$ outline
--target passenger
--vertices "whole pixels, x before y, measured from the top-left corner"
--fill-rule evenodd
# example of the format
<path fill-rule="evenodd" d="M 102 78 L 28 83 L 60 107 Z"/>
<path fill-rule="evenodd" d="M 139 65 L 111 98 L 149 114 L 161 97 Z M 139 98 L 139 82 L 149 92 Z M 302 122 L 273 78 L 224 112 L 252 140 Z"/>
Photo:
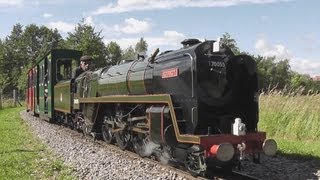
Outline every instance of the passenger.
<path fill-rule="evenodd" d="M 73 75 L 73 79 L 77 78 L 80 74 L 90 69 L 89 68 L 89 67 L 92 60 L 93 60 L 91 56 L 85 55 L 81 57 L 80 60 L 80 66 L 76 68 L 75 73 Z"/>

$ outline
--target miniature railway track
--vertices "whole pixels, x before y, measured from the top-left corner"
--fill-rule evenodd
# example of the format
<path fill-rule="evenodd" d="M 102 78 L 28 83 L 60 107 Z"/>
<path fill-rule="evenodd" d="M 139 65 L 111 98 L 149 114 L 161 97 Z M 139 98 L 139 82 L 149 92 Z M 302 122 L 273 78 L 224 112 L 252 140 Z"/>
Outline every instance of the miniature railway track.
<path fill-rule="evenodd" d="M 208 179 L 216 179 L 233 180 L 257 180 L 259 179 L 252 176 L 247 175 L 237 171 L 233 171 L 229 173 L 220 173 L 222 174 L 218 173 L 214 176 L 216 177 L 211 177 Z"/>
<path fill-rule="evenodd" d="M 184 177 L 189 180 L 196 179 L 200 179 L 207 180 L 207 178 L 201 177 L 195 177 L 191 175 L 187 172 L 181 169 L 177 168 L 167 165 L 165 165 L 161 163 L 158 161 L 154 160 L 151 158 L 143 158 L 144 160 L 153 163 L 158 164 L 165 168 L 166 169 L 171 170 Z M 116 145 L 112 144 L 107 144 L 102 140 L 96 140 L 95 143 L 99 145 L 101 147 L 107 147 L 105 146 L 111 147 L 120 151 L 122 151 Z M 141 157 L 137 154 L 129 150 L 124 150 L 123 152 L 127 153 L 129 156 L 137 158 L 141 158 L 143 157 Z M 91 140 L 93 140 L 93 139 L 90 135 Z"/>
<path fill-rule="evenodd" d="M 254 180 L 258 178 L 256 178 L 243 174 L 240 172 L 235 171 L 229 172 L 228 173 L 214 169 L 209 171 L 211 173 L 207 174 L 207 177 L 195 177 L 190 174 L 181 165 L 179 166 L 173 166 L 160 163 L 162 162 L 157 161 L 152 158 L 143 158 L 138 155 L 130 150 L 125 150 L 123 151 L 117 146 L 113 144 L 108 144 L 103 141 L 103 140 L 99 139 L 95 139 L 91 136 L 88 135 L 84 136 L 83 134 L 69 128 L 64 125 L 54 123 L 54 125 L 59 126 L 72 134 L 72 136 L 78 139 L 82 139 L 88 142 L 90 141 L 94 143 L 99 148 L 105 148 L 107 147 L 112 149 L 115 150 L 120 153 L 122 152 L 128 154 L 127 158 L 130 159 L 135 159 L 139 158 L 161 166 L 166 170 L 175 172 L 176 174 L 186 178 L 187 179 L 227 179 L 225 180 L 232 179 L 239 180 L 246 179 L 250 179 Z M 46 121 L 42 123 L 50 123 Z M 36 118 L 38 117 L 33 117 Z"/>
<path fill-rule="evenodd" d="M 171 170 L 182 176 L 186 177 L 189 180 L 193 179 L 208 180 L 214 179 L 217 180 L 257 180 L 259 179 L 252 176 L 247 175 L 237 171 L 228 172 L 228 173 L 222 171 L 212 170 L 212 172 L 206 177 L 195 177 L 191 175 L 185 170 L 181 167 L 174 167 L 169 165 L 165 165 L 151 158 L 143 158 L 146 161 L 147 161 L 158 164 L 169 170 Z M 102 147 L 106 146 L 114 148 L 118 150 L 120 150 L 116 145 L 112 144 L 107 144 L 102 140 L 97 140 L 96 143 L 97 144 Z M 131 156 L 137 158 L 141 158 L 139 155 L 129 150 L 124 150 L 124 152 L 125 152 Z M 90 135 L 90 139 L 93 140 L 93 139 Z"/>

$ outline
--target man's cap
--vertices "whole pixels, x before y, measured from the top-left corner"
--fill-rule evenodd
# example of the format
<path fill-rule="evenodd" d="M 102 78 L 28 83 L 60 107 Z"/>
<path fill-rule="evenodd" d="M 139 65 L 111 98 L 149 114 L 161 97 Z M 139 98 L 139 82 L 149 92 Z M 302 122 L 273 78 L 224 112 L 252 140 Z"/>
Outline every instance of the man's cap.
<path fill-rule="evenodd" d="M 93 60 L 91 56 L 85 55 L 81 57 L 80 60 L 81 61 L 89 61 Z"/>

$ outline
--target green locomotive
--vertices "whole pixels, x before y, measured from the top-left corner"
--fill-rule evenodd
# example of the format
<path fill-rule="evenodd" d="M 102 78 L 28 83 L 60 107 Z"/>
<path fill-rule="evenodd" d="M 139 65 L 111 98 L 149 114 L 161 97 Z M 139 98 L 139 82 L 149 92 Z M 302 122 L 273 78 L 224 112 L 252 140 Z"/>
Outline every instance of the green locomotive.
<path fill-rule="evenodd" d="M 201 42 L 195 39 L 189 39 L 182 42 L 184 47 L 178 50 L 165 52 L 158 55 L 158 50 L 149 58 L 139 57 L 135 60 L 126 60 L 116 65 L 93 71 L 86 71 L 75 79 L 71 79 L 71 73 L 79 62 L 81 52 L 70 50 L 53 50 L 34 67 L 29 72 L 29 83 L 32 87 L 28 94 L 28 102 L 30 111 L 46 119 L 63 122 L 77 129 L 81 129 L 85 134 L 101 135 L 107 143 L 115 143 L 122 149 L 131 148 L 141 156 L 148 156 L 155 155 L 159 159 L 184 164 L 193 175 L 203 175 L 210 166 L 225 168 L 229 168 L 235 165 L 247 155 L 253 156 L 255 160 L 259 160 L 259 154 L 275 155 L 277 148 L 276 141 L 266 138 L 266 132 L 259 132 L 257 128 L 258 118 L 258 99 L 257 74 L 255 61 L 248 55 L 234 55 L 230 49 L 218 41 L 209 41 Z M 46 79 L 45 72 L 49 74 Z"/>

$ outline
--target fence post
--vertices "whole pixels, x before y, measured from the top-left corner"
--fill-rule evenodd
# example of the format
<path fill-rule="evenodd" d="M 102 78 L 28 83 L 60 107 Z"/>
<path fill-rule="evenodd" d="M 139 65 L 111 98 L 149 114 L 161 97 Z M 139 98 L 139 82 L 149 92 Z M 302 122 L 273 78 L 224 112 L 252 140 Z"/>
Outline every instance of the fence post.
<path fill-rule="evenodd" d="M 13 93 L 13 97 L 14 103 L 14 107 L 16 107 L 17 100 L 16 91 L 14 88 Z"/>
<path fill-rule="evenodd" d="M 2 109 L 2 89 L 0 89 L 0 109 Z"/>

